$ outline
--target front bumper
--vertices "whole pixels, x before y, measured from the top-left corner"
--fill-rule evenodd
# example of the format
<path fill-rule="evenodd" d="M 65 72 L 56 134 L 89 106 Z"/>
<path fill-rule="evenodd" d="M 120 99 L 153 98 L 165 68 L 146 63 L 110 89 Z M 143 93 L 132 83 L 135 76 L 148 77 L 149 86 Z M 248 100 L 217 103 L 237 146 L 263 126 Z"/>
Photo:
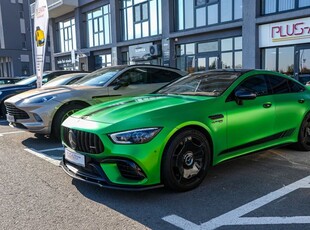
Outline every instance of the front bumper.
<path fill-rule="evenodd" d="M 64 155 L 63 159 L 60 165 L 67 174 L 71 177 L 81 181 L 96 185 L 102 187 L 112 189 L 122 190 L 135 191 L 141 191 L 158 188 L 163 187 L 163 184 L 149 185 L 146 186 L 137 184 L 126 185 L 122 184 L 116 184 L 110 181 L 108 177 L 102 169 L 99 163 L 93 160 L 88 159 L 85 167 L 78 166 L 66 160 Z M 106 161 L 114 162 L 111 159 Z"/>
<path fill-rule="evenodd" d="M 47 106 L 37 105 L 26 107 L 28 106 L 18 106 L 17 104 L 6 102 L 5 104 L 9 115 L 15 119 L 10 121 L 10 126 L 26 130 L 30 132 L 42 134 L 51 134 L 51 127 L 54 110 L 53 108 L 57 108 L 59 103 L 54 101 L 51 105 Z"/>

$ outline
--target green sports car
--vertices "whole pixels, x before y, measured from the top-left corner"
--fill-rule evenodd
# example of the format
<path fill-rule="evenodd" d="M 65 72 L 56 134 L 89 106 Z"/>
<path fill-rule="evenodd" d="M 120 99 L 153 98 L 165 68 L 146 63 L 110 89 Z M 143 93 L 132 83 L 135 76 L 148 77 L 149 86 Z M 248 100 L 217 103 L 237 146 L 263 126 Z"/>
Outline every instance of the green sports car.
<path fill-rule="evenodd" d="M 63 169 L 72 177 L 105 187 L 140 190 L 164 185 L 171 189 L 179 191 L 186 191 L 194 188 L 202 182 L 209 168 L 226 160 L 249 153 L 281 145 L 293 144 L 301 151 L 310 151 L 310 92 L 307 87 L 287 76 L 279 73 L 261 70 L 216 70 L 191 74 L 176 81 L 161 89 L 155 93 L 138 97 L 125 98 L 97 105 L 81 110 L 64 121 L 62 125 L 62 138 L 65 149 L 62 165 Z"/>

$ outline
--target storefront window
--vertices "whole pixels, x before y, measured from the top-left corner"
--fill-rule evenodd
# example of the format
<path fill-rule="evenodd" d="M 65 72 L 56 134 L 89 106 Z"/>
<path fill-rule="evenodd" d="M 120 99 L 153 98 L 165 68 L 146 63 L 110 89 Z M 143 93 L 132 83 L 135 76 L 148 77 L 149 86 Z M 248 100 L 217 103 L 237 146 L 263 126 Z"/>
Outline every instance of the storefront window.
<path fill-rule="evenodd" d="M 131 40 L 133 39 L 147 37 L 156 35 L 161 34 L 162 30 L 161 15 L 161 0 L 134 0 L 136 1 L 128 0 L 121 0 L 121 12 L 123 29 L 123 40 Z"/>
<path fill-rule="evenodd" d="M 278 71 L 282 73 L 284 73 L 288 75 L 293 75 L 294 69 L 294 47 L 283 47 L 278 49 L 280 50 L 278 51 L 279 55 L 279 64 Z"/>
<path fill-rule="evenodd" d="M 210 1 L 184 0 L 175 0 L 176 4 L 177 19 L 177 30 L 191 29 L 193 28 L 200 27 L 222 23 L 242 19 L 242 0 L 214 0 Z"/>
<path fill-rule="evenodd" d="M 269 49 L 265 49 L 263 54 L 264 58 L 264 64 L 263 69 L 274 71 L 276 71 L 277 67 L 276 69 L 276 48 L 267 48 Z"/>
<path fill-rule="evenodd" d="M 106 54 L 102 55 L 99 55 L 95 56 L 95 69 L 99 69 L 103 67 L 111 66 L 112 65 L 112 61 L 111 54 Z"/>
<path fill-rule="evenodd" d="M 289 46 L 287 47 L 269 48 L 263 49 L 263 69 L 274 71 L 276 71 L 289 75 L 293 75 L 294 69 L 294 48 L 293 46 Z"/>
<path fill-rule="evenodd" d="M 295 9 L 306 7 L 310 7 L 310 0 L 261 0 L 262 2 L 262 14 L 268 14 L 286 11 L 293 10 L 297 10 Z"/>
<path fill-rule="evenodd" d="M 234 38 L 219 39 L 221 40 L 198 43 L 193 43 L 178 45 L 176 46 L 177 64 L 177 68 L 191 72 L 210 69 L 227 68 L 242 68 L 242 37 L 232 37 Z"/>
<path fill-rule="evenodd" d="M 108 44 L 112 43 L 111 42 L 111 32 L 110 19 L 111 15 L 110 10 L 110 6 L 109 4 L 95 10 L 86 14 L 87 18 L 88 40 L 88 47 L 93 47 Z"/>
<path fill-rule="evenodd" d="M 76 48 L 76 39 L 75 24 L 75 20 L 74 18 L 66 21 L 60 22 L 58 23 L 59 27 L 60 52 L 66 52 L 77 49 Z"/>

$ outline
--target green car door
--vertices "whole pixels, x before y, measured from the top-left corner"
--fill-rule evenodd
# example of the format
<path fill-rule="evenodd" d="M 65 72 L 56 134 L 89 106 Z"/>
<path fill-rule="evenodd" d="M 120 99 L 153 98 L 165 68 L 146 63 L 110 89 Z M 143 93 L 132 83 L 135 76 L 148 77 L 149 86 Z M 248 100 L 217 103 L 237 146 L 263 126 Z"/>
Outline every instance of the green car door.
<path fill-rule="evenodd" d="M 233 91 L 230 96 L 231 100 L 227 100 L 226 104 L 227 116 L 227 149 L 219 154 L 219 159 L 227 159 L 236 155 L 243 154 L 257 145 L 265 143 L 268 139 L 268 138 L 274 134 L 275 114 L 275 109 L 273 97 L 269 92 L 267 82 L 263 75 L 257 75 L 249 78 L 238 85 Z M 252 92 L 252 97 L 249 96 Z M 239 99 L 236 94 L 240 96 Z"/>

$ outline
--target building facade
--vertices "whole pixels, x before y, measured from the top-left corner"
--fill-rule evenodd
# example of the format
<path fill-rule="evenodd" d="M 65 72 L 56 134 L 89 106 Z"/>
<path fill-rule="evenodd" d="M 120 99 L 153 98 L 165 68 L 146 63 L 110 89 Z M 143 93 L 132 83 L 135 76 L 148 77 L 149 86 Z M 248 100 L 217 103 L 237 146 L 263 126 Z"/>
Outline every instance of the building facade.
<path fill-rule="evenodd" d="M 31 40 L 31 35 L 32 31 L 30 19 L 29 5 L 29 1 L 17 0 L 1 0 L 0 5 L 0 77 L 8 77 L 28 75 L 33 73 L 32 49 Z"/>
<path fill-rule="evenodd" d="M 297 77 L 301 74 L 310 74 L 310 0 L 102 0 L 98 1 L 86 0 L 75 1 L 67 0 L 48 0 L 50 15 L 50 33 L 51 69 L 83 69 L 91 71 L 106 66 L 121 64 L 146 63 L 176 67 L 189 72 L 212 69 L 227 68 L 260 68 L 279 71 Z"/>

